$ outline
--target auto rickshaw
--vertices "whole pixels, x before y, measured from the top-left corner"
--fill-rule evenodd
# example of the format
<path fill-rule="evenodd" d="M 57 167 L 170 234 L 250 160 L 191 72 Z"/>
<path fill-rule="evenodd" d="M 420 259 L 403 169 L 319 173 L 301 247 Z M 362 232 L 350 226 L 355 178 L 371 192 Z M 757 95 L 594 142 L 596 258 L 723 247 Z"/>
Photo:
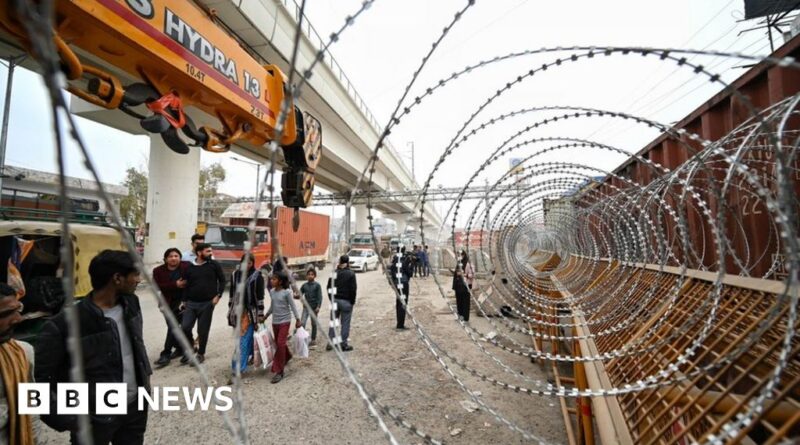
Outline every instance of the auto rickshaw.
<path fill-rule="evenodd" d="M 12 220 L 0 222 L 0 279 L 17 290 L 18 297 L 24 306 L 23 320 L 15 329 L 15 338 L 35 344 L 35 339 L 45 322 L 61 310 L 65 299 L 61 278 L 63 273 L 60 248 L 62 231 L 60 222 Z M 125 250 L 120 233 L 110 226 L 70 223 L 75 298 L 85 297 L 92 290 L 88 269 L 91 259 L 105 249 Z"/>

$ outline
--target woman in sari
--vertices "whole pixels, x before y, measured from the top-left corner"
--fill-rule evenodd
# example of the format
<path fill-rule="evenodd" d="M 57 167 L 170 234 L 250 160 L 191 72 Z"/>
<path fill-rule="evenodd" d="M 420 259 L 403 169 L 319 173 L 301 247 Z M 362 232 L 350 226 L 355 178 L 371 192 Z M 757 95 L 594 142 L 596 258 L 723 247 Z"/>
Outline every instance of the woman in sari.
<path fill-rule="evenodd" d="M 254 267 L 254 259 L 253 255 L 247 255 L 247 271 L 244 275 L 244 288 L 242 293 L 236 293 L 243 276 L 242 271 L 237 269 L 234 273 L 231 280 L 228 319 L 229 326 L 236 328 L 237 322 L 237 306 L 241 299 L 242 311 L 241 309 L 240 343 L 238 365 L 240 372 L 244 372 L 247 367 L 248 361 L 253 352 L 253 341 L 256 324 L 263 322 L 265 318 L 261 315 L 264 310 L 265 282 L 261 272 Z M 237 357 L 232 358 L 232 367 L 234 374 L 237 366 Z M 241 259 L 244 261 L 245 255 Z"/>

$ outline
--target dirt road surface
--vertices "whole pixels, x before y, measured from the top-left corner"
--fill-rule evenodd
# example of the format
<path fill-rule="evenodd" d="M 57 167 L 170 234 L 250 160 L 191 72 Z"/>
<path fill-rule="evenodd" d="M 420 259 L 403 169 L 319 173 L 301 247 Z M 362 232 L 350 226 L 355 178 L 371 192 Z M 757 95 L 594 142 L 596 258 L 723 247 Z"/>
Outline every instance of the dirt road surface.
<path fill-rule="evenodd" d="M 358 274 L 358 297 L 353 316 L 351 342 L 355 350 L 345 355 L 366 386 L 381 402 L 436 439 L 455 444 L 513 444 L 530 442 L 482 410 L 470 412 L 460 402 L 470 400 L 423 344 L 415 330 L 395 331 L 394 296 L 380 270 Z M 322 346 L 312 351 L 309 359 L 294 359 L 289 363 L 284 380 L 277 384 L 270 384 L 271 373 L 267 370 L 248 370 L 243 377 L 247 429 L 252 444 L 375 444 L 387 442 L 333 354 Z M 410 303 L 411 309 L 424 329 L 438 344 L 470 366 L 510 384 L 532 387 L 532 383 L 503 371 L 475 346 L 457 322 L 439 293 L 432 277 L 412 280 Z M 457 376 L 487 404 L 521 427 L 552 443 L 564 443 L 566 439 L 558 399 L 532 396 L 499 388 L 475 378 L 450 362 L 446 362 Z M 204 412 L 184 410 L 149 412 L 145 444 L 222 444 L 233 443 L 217 411 Z M 228 293 L 215 310 L 205 364 L 215 386 L 227 384 L 233 347 L 232 329 L 226 325 Z M 152 361 L 156 359 L 163 345 L 166 326 L 151 294 L 143 290 L 140 294 L 144 316 L 145 341 Z M 175 359 L 169 366 L 153 371 L 152 386 L 201 386 L 197 371 Z M 545 380 L 546 376 L 529 359 L 505 352 L 487 343 L 481 343 L 504 362 L 529 378 Z M 420 438 L 384 419 L 400 443 L 423 443 Z M 68 443 L 68 435 L 44 428 L 45 432 L 39 443 L 59 444 Z M 472 326 L 484 333 L 494 330 L 485 319 L 475 316 L 473 307 Z M 329 305 L 325 300 L 321 314 L 327 328 Z M 448 295 L 452 295 L 449 277 L 441 277 Z M 329 269 L 320 273 L 319 282 L 326 283 Z M 531 341 L 521 336 L 516 339 L 527 346 Z"/>

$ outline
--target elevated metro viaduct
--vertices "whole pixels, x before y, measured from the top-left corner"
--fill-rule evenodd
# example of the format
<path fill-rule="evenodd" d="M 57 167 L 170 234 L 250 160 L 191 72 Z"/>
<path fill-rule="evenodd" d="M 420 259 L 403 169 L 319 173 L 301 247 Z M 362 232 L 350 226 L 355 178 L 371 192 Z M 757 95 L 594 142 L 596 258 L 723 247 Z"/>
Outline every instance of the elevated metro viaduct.
<path fill-rule="evenodd" d="M 324 60 L 315 67 L 296 104 L 319 119 L 322 126 L 323 155 L 316 172 L 317 184 L 337 193 L 351 192 L 360 174 L 365 168 L 382 129 L 331 55 L 326 53 Z M 146 220 L 149 226 L 149 236 L 145 248 L 145 263 L 157 262 L 166 248 L 177 246 L 185 248 L 197 224 L 200 148 L 193 148 L 188 155 L 178 155 L 168 148 L 159 135 L 146 133 L 136 120 L 118 110 L 110 111 L 73 97 L 70 110 L 77 115 L 130 133 L 150 136 L 148 197 Z M 296 4 L 290 0 L 266 3 L 254 1 L 211 0 L 197 2 L 215 10 L 217 19 L 255 56 L 276 65 L 288 73 L 298 15 Z M 387 192 L 419 188 L 394 149 L 383 147 L 373 177 L 373 191 Z M 297 67 L 300 72 L 309 66 L 322 46 L 322 39 L 306 21 L 300 40 Z M 413 210 L 413 203 L 384 203 L 375 204 L 374 208 L 403 227 L 407 224 L 418 225 L 419 210 Z M 232 146 L 232 152 L 258 162 L 269 163 L 268 147 L 243 145 Z M 356 223 L 355 232 L 368 231 L 367 209 L 364 204 L 354 205 Z M 426 205 L 425 214 L 426 227 L 437 229 L 441 221 L 433 205 Z M 213 123 L 209 116 L 190 107 L 187 112 L 199 126 Z M 95 58 L 95 63 L 125 81 L 135 81 L 130 76 Z M 3 44 L 0 55 L 13 57 L 23 52 L 14 45 L 10 47 Z M 28 58 L 21 65 L 33 70 L 38 70 L 37 64 Z M 408 222 L 412 212 L 417 222 Z"/>

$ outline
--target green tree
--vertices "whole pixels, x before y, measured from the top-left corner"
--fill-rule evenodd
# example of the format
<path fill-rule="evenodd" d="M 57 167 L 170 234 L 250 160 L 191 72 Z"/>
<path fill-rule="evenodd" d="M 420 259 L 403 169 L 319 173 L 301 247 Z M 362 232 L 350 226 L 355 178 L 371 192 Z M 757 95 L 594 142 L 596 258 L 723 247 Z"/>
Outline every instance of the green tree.
<path fill-rule="evenodd" d="M 199 198 L 201 199 L 205 198 L 208 199 L 215 198 L 218 192 L 219 185 L 223 183 L 226 178 L 226 171 L 220 162 L 216 162 L 206 167 L 201 169 L 199 180 Z"/>
<path fill-rule="evenodd" d="M 226 170 L 219 161 L 201 169 L 199 180 L 199 196 L 200 220 L 211 221 L 217 220 L 227 207 L 232 201 L 231 197 L 220 196 L 218 191 L 219 187 L 226 179 Z"/>
<path fill-rule="evenodd" d="M 131 167 L 126 170 L 126 177 L 122 184 L 128 188 L 128 195 L 120 200 L 120 213 L 126 225 L 134 227 L 143 227 L 145 220 L 145 215 L 147 196 L 148 179 L 146 171 Z"/>

